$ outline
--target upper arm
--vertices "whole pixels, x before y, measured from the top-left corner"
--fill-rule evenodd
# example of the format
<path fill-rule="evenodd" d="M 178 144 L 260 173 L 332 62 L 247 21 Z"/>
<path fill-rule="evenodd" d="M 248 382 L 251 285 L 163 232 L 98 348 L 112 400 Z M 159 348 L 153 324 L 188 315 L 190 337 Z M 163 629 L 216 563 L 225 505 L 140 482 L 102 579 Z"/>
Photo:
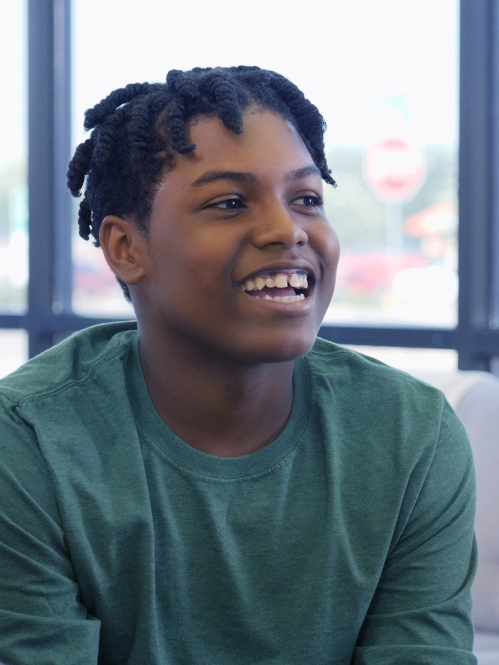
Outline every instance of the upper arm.
<path fill-rule="evenodd" d="M 0 661 L 13 665 L 34 665 L 38 662 L 47 662 L 47 655 L 53 665 L 90 665 L 97 662 L 100 622 L 89 617 L 79 598 L 78 586 L 66 547 L 54 491 L 33 431 L 12 408 L 6 409 L 0 404 L 0 622 L 1 629 Z"/>
<path fill-rule="evenodd" d="M 440 664 L 470 665 L 477 662 L 471 651 L 473 638 L 470 589 L 476 567 L 476 549 L 473 531 L 475 504 L 475 481 L 471 451 L 464 427 L 452 410 L 445 403 L 438 440 L 432 459 L 400 536 L 394 544 L 387 559 L 359 637 L 352 661 L 353 665 L 405 665 Z"/>

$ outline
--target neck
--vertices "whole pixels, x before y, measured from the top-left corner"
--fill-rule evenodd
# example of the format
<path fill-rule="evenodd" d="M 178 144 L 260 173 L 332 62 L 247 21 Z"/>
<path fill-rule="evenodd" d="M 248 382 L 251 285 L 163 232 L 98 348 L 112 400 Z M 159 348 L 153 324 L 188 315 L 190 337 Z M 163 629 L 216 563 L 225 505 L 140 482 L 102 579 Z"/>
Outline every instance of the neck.
<path fill-rule="evenodd" d="M 292 380 L 294 362 L 250 364 L 239 363 L 233 359 L 219 357 L 216 352 L 189 348 L 188 344 L 182 346 L 165 343 L 157 344 L 139 329 L 140 339 L 140 357 L 148 390 L 154 405 L 160 415 L 176 435 L 189 445 L 208 454 L 223 457 L 236 457 L 252 453 L 270 443 L 282 432 L 290 415 L 293 395 Z"/>

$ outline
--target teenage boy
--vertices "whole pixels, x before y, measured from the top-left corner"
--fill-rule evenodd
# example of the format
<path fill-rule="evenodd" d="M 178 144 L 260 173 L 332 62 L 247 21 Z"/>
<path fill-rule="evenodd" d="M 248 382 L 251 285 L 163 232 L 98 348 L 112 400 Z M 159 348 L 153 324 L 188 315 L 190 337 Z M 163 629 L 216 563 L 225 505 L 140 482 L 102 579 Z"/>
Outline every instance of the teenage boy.
<path fill-rule="evenodd" d="M 86 185 L 79 218 L 81 236 L 93 236 L 134 307 L 138 323 L 109 324 L 87 329 L 33 360 L 1 383 L 0 518 L 0 659 L 9 665 L 146 665 L 239 665 L 258 663 L 286 665 L 471 665 L 470 586 L 476 561 L 473 536 L 474 480 L 470 448 L 462 425 L 438 391 L 376 361 L 315 338 L 332 295 L 339 252 L 337 237 L 323 214 L 322 183 L 334 184 L 323 152 L 324 121 L 316 108 L 285 77 L 253 67 L 170 71 L 165 84 L 134 84 L 116 91 L 85 115 L 92 136 L 78 148 L 68 170 L 68 183 L 74 196 Z"/>

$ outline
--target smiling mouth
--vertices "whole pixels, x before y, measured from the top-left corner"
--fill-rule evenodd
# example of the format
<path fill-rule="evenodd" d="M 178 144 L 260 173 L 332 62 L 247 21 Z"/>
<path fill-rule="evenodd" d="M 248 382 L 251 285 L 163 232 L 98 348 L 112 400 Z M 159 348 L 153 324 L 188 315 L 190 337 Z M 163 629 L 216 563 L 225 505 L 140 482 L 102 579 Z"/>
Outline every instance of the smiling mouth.
<path fill-rule="evenodd" d="M 245 280 L 241 285 L 241 290 L 251 297 L 279 302 L 290 303 L 298 302 L 305 299 L 310 294 L 309 279 L 306 271 L 302 270 L 285 270 L 287 271 L 271 272 L 259 275 Z"/>

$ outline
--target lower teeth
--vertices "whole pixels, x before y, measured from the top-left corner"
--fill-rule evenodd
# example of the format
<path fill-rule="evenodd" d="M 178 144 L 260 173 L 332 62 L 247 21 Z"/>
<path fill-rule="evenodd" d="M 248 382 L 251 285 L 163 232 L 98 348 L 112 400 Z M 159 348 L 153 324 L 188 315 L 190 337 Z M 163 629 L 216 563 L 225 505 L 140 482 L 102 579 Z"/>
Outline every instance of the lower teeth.
<path fill-rule="evenodd" d="M 289 296 L 278 296 L 272 297 L 268 295 L 265 295 L 263 299 L 267 300 L 271 300 L 281 302 L 297 302 L 305 298 L 304 294 L 299 294 L 301 295 Z"/>

